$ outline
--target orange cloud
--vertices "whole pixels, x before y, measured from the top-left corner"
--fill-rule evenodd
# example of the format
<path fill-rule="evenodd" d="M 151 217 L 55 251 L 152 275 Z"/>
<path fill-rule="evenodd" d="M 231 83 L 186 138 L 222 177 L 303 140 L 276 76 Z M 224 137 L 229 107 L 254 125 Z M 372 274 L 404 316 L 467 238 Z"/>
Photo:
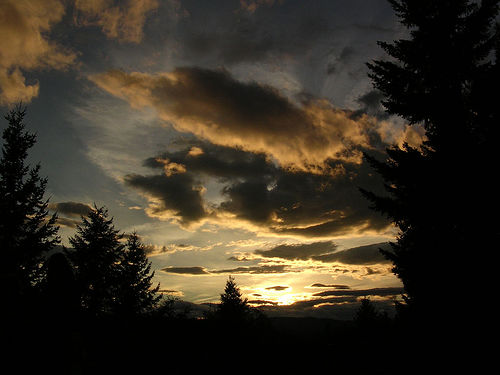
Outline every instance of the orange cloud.
<path fill-rule="evenodd" d="M 48 33 L 53 25 L 61 20 L 65 11 L 63 3 L 58 0 L 3 0 L 0 9 L 0 34 L 2 38 L 0 45 L 0 104 L 6 105 L 21 101 L 28 102 L 38 95 L 39 87 L 38 83 L 32 84 L 27 84 L 21 71 L 43 69 L 65 69 L 74 62 L 76 55 L 46 38 L 46 33 Z"/>
<path fill-rule="evenodd" d="M 101 27 L 103 31 L 108 38 L 116 39 L 121 42 L 125 42 L 140 43 L 143 37 L 143 28 L 147 15 L 154 10 L 158 8 L 159 4 L 157 0 L 128 0 L 115 3 L 113 0 L 75 0 L 75 7 L 78 12 L 75 19 L 77 23 L 85 26 L 94 25 Z"/>
<path fill-rule="evenodd" d="M 336 108 L 326 100 L 308 99 L 299 104 L 294 103 L 271 87 L 252 82 L 238 82 L 225 70 L 210 70 L 194 68 L 178 68 L 169 73 L 150 74 L 117 70 L 91 76 L 90 80 L 106 91 L 129 102 L 133 108 L 153 107 L 162 119 L 171 124 L 179 131 L 192 133 L 199 137 L 218 145 L 241 148 L 246 151 L 263 152 L 271 156 L 286 168 L 323 174 L 327 173 L 334 174 L 338 172 L 327 161 L 331 159 L 361 164 L 361 153 L 359 147 L 369 147 L 369 132 L 377 129 L 377 120 L 373 117 L 364 115 L 353 118 L 352 112 Z"/>

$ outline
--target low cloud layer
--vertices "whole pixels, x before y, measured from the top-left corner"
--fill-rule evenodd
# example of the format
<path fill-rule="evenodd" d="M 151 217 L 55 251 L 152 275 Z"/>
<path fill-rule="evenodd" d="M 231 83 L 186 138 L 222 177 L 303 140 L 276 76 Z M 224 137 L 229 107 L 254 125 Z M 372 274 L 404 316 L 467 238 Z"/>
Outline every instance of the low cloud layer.
<path fill-rule="evenodd" d="M 318 255 L 331 253 L 338 247 L 331 241 L 326 241 L 322 242 L 317 242 L 309 244 L 305 244 L 279 245 L 269 250 L 256 250 L 254 253 L 263 257 L 272 258 L 276 257 L 279 258 L 291 260 L 306 260 Z"/>
<path fill-rule="evenodd" d="M 254 253 L 262 257 L 269 258 L 278 258 L 290 260 L 313 260 L 328 263 L 340 263 L 348 265 L 359 265 L 378 264 L 389 263 L 380 252 L 380 249 L 389 250 L 390 246 L 389 243 L 380 243 L 351 248 L 340 251 L 336 251 L 337 246 L 331 241 L 324 241 L 304 244 L 279 245 L 268 250 L 256 250 Z M 313 286 L 318 287 L 324 284 L 314 284 Z"/>
<path fill-rule="evenodd" d="M 169 273 L 189 275 L 207 275 L 214 274 L 212 275 L 223 274 L 270 274 L 290 272 L 287 265 L 260 265 L 258 266 L 240 267 L 228 269 L 219 269 L 209 270 L 203 267 L 198 266 L 188 267 L 167 267 L 160 270 Z"/>

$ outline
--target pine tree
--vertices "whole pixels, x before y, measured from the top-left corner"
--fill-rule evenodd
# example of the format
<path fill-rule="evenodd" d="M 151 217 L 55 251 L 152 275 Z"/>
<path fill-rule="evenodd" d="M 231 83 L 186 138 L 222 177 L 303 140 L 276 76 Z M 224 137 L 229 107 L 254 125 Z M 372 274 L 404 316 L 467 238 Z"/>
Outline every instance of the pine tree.
<path fill-rule="evenodd" d="M 113 226 L 113 218 L 108 218 L 108 210 L 104 207 L 99 208 L 95 205 L 86 218 L 82 216 L 82 223 L 76 227 L 77 233 L 68 240 L 74 249 L 66 253 L 73 266 L 81 293 L 81 302 L 83 310 L 95 316 L 112 313 L 120 290 L 121 260 L 125 245 L 121 242 L 123 235 Z"/>
<path fill-rule="evenodd" d="M 402 117 L 411 125 L 420 124 L 424 126 L 427 139 L 421 147 L 413 148 L 407 145 L 389 148 L 387 161 L 378 161 L 366 154 L 368 161 L 384 178 L 387 195 L 381 196 L 362 190 L 375 209 L 387 215 L 400 231 L 392 250 L 383 254 L 394 263 L 393 271 L 404 283 L 406 307 L 411 311 L 420 315 L 439 314 L 443 317 L 450 316 L 450 309 L 455 309 L 455 305 L 449 302 L 467 291 L 454 285 L 459 271 L 470 270 L 469 278 L 483 280 L 478 260 L 500 239 L 498 227 L 489 212 L 497 212 L 499 206 L 492 167 L 499 161 L 495 143 L 498 138 L 499 107 L 494 98 L 499 84 L 498 52 L 499 38 L 495 28 L 495 18 L 498 13 L 498 0 L 469 1 L 465 0 L 389 0 L 404 26 L 408 28 L 410 38 L 379 44 L 392 59 L 375 61 L 368 65 L 374 86 L 385 95 L 384 105 L 388 113 Z"/>
<path fill-rule="evenodd" d="M 152 280 L 155 272 L 151 272 L 151 262 L 147 259 L 144 245 L 141 242 L 137 234 L 134 231 L 129 237 L 121 258 L 120 267 L 119 288 L 116 301 L 116 310 L 118 314 L 129 316 L 151 311 L 156 307 L 161 298 L 158 292 L 160 285 L 152 288 Z"/>
<path fill-rule="evenodd" d="M 229 276 L 225 286 L 224 293 L 220 295 L 220 303 L 218 306 L 218 316 L 222 319 L 227 321 L 240 322 L 248 318 L 250 310 L 247 299 L 243 298 L 240 290 L 232 276 Z"/>
<path fill-rule="evenodd" d="M 36 144 L 36 135 L 25 130 L 24 119 L 27 110 L 19 106 L 5 115 L 8 125 L 3 132 L 2 158 L 0 160 L 0 239 L 1 253 L 0 272 L 2 279 L 0 284 L 7 291 L 1 295 L 19 296 L 31 293 L 38 288 L 44 276 L 42 265 L 45 253 L 53 248 L 60 240 L 57 235 L 58 229 L 56 222 L 57 218 L 55 214 L 49 217 L 47 207 L 49 201 L 44 199 L 47 179 L 39 177 L 40 163 L 31 168 L 26 162 L 29 149 Z"/>

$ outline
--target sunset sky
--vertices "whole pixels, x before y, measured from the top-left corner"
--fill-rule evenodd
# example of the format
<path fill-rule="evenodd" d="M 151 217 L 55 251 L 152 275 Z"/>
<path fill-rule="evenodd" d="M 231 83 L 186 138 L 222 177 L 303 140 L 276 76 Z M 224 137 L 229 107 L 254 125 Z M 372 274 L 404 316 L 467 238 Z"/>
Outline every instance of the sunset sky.
<path fill-rule="evenodd" d="M 386 218 L 371 210 L 357 188 L 383 192 L 383 183 L 362 158 L 362 151 L 384 159 L 384 149 L 390 144 L 419 144 L 424 132 L 384 113 L 379 93 L 373 91 L 365 63 L 385 56 L 376 43 L 404 37 L 405 33 L 386 0 L 0 0 L 0 104 L 3 113 L 21 100 L 28 108 L 26 123 L 39 136 L 29 161 L 42 163 L 41 175 L 48 177 L 47 195 L 51 210 L 58 212 L 61 238 L 65 246 L 81 216 L 92 205 L 107 206 L 117 228 L 126 233 L 136 230 L 147 247 L 161 289 L 192 303 L 217 302 L 229 275 L 233 275 L 250 303 L 289 313 L 344 318 L 364 295 L 389 306 L 400 293 L 401 284 L 391 271 L 391 265 L 377 251 L 397 234 Z"/>

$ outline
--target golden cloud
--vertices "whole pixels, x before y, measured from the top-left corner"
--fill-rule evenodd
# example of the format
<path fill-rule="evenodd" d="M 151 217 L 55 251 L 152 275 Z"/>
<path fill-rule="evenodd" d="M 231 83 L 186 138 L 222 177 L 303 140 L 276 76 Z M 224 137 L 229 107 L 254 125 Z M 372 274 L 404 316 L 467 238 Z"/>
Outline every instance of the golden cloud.
<path fill-rule="evenodd" d="M 75 0 L 75 7 L 77 11 L 75 18 L 76 23 L 85 26 L 93 25 L 101 27 L 103 31 L 108 38 L 116 39 L 121 42 L 127 42 L 138 43 L 142 41 L 143 35 L 143 27 L 148 14 L 158 8 L 159 4 L 157 0 L 128 0 L 115 3 L 113 0 Z"/>
<path fill-rule="evenodd" d="M 192 133 L 201 138 L 218 145 L 240 148 L 252 152 L 263 152 L 277 160 L 281 166 L 294 170 L 323 174 L 327 173 L 334 174 L 338 172 L 326 162 L 331 159 L 360 164 L 362 157 L 359 147 L 370 147 L 369 131 L 376 131 L 379 122 L 373 117 L 365 115 L 354 117 L 351 111 L 336 108 L 326 100 L 308 99 L 296 104 L 283 96 L 274 88 L 253 82 L 242 82 L 235 80 L 226 70 L 209 70 L 191 67 L 187 68 L 178 68 L 168 73 L 149 74 L 136 72 L 127 73 L 117 69 L 91 76 L 90 80 L 106 91 L 129 102 L 133 108 L 151 107 L 156 109 L 160 118 L 171 124 L 179 131 Z"/>
<path fill-rule="evenodd" d="M 52 25 L 60 21 L 65 11 L 63 3 L 58 0 L 3 0 L 0 9 L 0 32 L 2 39 L 0 46 L 0 104 L 10 104 L 20 101 L 28 102 L 38 95 L 39 87 L 38 83 L 32 84 L 26 84 L 22 71 L 41 69 L 64 69 L 74 62 L 76 55 L 46 38 L 46 33 L 50 31 Z"/>

